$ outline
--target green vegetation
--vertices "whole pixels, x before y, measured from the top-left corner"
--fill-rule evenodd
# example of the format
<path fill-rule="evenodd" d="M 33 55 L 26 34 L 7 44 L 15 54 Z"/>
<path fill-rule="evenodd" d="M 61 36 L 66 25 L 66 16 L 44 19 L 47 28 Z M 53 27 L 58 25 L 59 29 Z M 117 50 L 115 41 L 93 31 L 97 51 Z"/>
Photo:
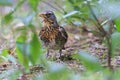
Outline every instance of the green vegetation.
<path fill-rule="evenodd" d="M 119 55 L 120 47 L 120 1 L 118 0 L 51 0 L 0 0 L 0 46 L 0 63 L 6 62 L 9 61 L 12 63 L 13 67 L 8 70 L 4 70 L 4 72 L 1 71 L 2 69 L 0 68 L 0 80 L 4 79 L 6 74 L 7 76 L 7 80 L 15 80 L 22 76 L 19 75 L 32 75 L 31 70 L 31 66 L 39 65 L 42 70 L 42 72 L 38 72 L 38 73 L 31 77 L 30 76 L 31 80 L 89 80 L 119 80 L 120 76 L 120 71 L 119 67 L 113 66 L 111 60 L 117 55 Z M 104 44 L 107 48 L 107 53 L 103 53 L 107 55 L 107 62 L 106 60 L 107 65 L 103 66 L 101 62 L 99 61 L 98 57 L 92 55 L 88 52 L 80 50 L 76 50 L 74 55 L 70 56 L 74 59 L 80 64 L 84 66 L 85 69 L 83 71 L 79 72 L 74 71 L 74 69 L 69 68 L 69 66 L 58 62 L 53 60 L 47 59 L 45 55 L 46 49 L 43 49 L 40 41 L 38 35 L 39 29 L 41 25 L 42 27 L 40 19 L 38 16 L 38 13 L 43 11 L 50 6 L 50 9 L 53 9 L 57 17 L 60 24 L 65 25 L 70 25 L 77 29 L 78 28 L 83 29 L 82 25 L 83 26 L 87 26 L 86 29 L 90 28 L 90 26 L 95 26 L 89 31 L 94 34 L 98 34 L 101 39 L 102 39 L 102 43 L 100 44 Z M 14 51 L 14 55 L 10 55 L 11 49 Z M 17 65 L 17 69 L 13 69 L 16 67 Z M 26 78 L 22 78 L 24 79 L 26 80 Z"/>

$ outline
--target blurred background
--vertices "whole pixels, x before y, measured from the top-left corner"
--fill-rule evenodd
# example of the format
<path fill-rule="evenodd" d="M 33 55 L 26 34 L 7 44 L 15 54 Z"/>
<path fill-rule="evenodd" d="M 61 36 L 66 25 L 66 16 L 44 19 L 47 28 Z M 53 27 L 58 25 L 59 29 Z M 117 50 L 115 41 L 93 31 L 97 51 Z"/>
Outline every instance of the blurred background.
<path fill-rule="evenodd" d="M 119 70 L 120 62 L 120 32 L 120 0 L 0 0 L 0 59 L 0 72 L 1 80 L 5 79 L 5 80 L 17 80 L 15 79 L 22 80 L 89 80 L 113 80 L 118 80 L 119 78 L 118 74 L 120 74 Z M 47 50 L 42 48 L 41 43 L 38 36 L 40 29 L 43 25 L 42 24 L 42 19 L 37 15 L 40 13 L 47 10 L 50 10 L 54 12 L 57 18 L 58 24 L 65 28 L 69 36 L 68 41 L 66 45 L 67 49 L 63 51 L 66 57 L 59 61 L 55 58 L 56 51 L 52 51 L 50 59 L 46 59 L 45 54 Z M 116 74 L 112 76 L 113 72 L 108 70 L 108 68 L 104 68 L 107 64 L 107 60 L 109 55 L 109 51 L 113 56 L 112 57 L 111 63 L 114 67 Z M 35 64 L 40 65 L 40 67 L 33 67 Z M 35 73 L 34 77 L 31 73 Z M 34 70 L 36 72 L 30 72 Z M 6 78 L 6 73 L 7 75 L 7 79 Z"/>

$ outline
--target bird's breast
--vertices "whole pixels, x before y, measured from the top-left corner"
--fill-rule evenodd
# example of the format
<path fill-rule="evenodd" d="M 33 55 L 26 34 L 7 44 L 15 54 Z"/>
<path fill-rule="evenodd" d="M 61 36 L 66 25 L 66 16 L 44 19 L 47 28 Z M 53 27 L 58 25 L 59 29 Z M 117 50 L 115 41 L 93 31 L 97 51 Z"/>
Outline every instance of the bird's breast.
<path fill-rule="evenodd" d="M 50 43 L 55 41 L 55 38 L 58 33 L 59 33 L 59 29 L 58 28 L 54 28 L 46 27 L 44 28 L 42 28 L 39 35 L 40 35 L 41 40 L 44 42 L 49 42 Z"/>
<path fill-rule="evenodd" d="M 53 27 L 43 27 L 40 32 L 39 34 L 40 38 L 43 43 L 43 46 L 48 47 L 52 49 L 59 49 L 64 48 L 65 43 L 67 42 L 67 38 L 68 38 L 67 34 L 64 28 L 62 27 L 55 27 L 57 28 Z"/>

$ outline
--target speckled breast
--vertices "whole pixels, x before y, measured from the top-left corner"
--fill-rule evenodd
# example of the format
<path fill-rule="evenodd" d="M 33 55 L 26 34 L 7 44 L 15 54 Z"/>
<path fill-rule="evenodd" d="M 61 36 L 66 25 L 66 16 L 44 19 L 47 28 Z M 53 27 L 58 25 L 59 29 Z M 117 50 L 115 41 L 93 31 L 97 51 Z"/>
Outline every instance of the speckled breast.
<path fill-rule="evenodd" d="M 55 43 L 55 39 L 59 32 L 59 29 L 58 28 L 54 28 L 50 27 L 52 28 L 47 27 L 43 27 L 40 32 L 39 34 L 40 38 L 44 44 L 44 46 L 52 46 L 50 47 L 57 45 Z"/>

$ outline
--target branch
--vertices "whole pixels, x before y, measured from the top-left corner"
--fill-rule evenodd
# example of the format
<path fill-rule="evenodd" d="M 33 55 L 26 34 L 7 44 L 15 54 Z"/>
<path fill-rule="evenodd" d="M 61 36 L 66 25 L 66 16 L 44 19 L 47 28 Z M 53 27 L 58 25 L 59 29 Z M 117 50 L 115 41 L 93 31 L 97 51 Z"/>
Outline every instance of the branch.
<path fill-rule="evenodd" d="M 102 25 L 101 25 L 94 12 L 91 6 L 89 1 L 85 0 L 87 3 L 89 9 L 92 15 L 96 21 L 97 22 L 96 26 L 97 25 L 96 27 L 98 28 L 101 33 L 102 31 L 103 37 L 104 35 L 107 41 L 108 50 L 108 54 L 107 52 L 108 55 L 108 65 L 109 69 L 112 69 L 111 62 L 111 57 L 112 53 L 111 48 L 111 36 L 108 34 L 107 33 L 104 29 Z"/>
<path fill-rule="evenodd" d="M 87 3 L 87 5 L 92 15 L 96 21 L 97 22 L 96 27 L 100 30 L 98 31 L 102 32 L 103 35 L 106 35 L 107 34 L 105 30 L 104 31 L 103 27 L 97 18 L 91 6 L 89 1 L 85 0 Z"/>

